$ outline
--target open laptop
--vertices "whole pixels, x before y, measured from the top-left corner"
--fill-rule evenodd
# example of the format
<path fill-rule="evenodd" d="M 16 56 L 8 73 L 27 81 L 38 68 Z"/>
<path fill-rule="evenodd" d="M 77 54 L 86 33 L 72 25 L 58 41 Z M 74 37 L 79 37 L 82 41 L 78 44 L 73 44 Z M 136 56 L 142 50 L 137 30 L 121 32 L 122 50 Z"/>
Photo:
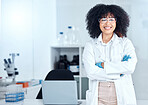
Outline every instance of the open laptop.
<path fill-rule="evenodd" d="M 58 80 L 60 81 L 56 81 L 52 80 L 54 81 L 43 81 L 42 84 L 42 91 L 43 101 L 44 105 L 77 105 L 81 103 L 79 101 L 78 103 L 77 92 L 77 85 L 76 81 L 62 81 Z"/>

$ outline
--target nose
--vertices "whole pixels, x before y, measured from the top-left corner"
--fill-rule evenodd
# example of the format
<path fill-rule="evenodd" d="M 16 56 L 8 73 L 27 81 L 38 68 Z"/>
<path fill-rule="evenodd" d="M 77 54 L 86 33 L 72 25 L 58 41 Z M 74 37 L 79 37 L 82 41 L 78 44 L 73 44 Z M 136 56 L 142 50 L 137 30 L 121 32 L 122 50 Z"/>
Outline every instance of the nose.
<path fill-rule="evenodd" d="M 107 19 L 106 24 L 110 24 L 109 19 L 108 21 Z"/>

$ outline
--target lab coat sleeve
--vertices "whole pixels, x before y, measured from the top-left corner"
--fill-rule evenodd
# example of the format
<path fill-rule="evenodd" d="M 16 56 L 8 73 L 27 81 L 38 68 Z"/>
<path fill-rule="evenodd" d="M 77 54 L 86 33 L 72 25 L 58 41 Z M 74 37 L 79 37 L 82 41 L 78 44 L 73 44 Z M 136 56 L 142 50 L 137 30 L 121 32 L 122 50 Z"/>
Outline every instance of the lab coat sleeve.
<path fill-rule="evenodd" d="M 120 61 L 114 62 L 116 61 L 112 62 L 113 61 L 109 62 L 105 62 L 104 64 L 104 68 L 107 74 L 117 74 L 115 73 L 122 74 L 132 74 L 134 72 L 137 61 L 136 52 L 135 54 L 135 49 L 132 43 L 129 39 L 126 38 L 124 41 L 123 45 L 124 45 L 123 57 L 125 55 L 130 55 L 131 59 L 128 59 L 128 61 Z"/>
<path fill-rule="evenodd" d="M 101 80 L 112 79 L 116 79 L 120 78 L 120 75 L 107 75 L 104 69 L 100 68 L 99 67 L 95 65 L 95 58 L 93 50 L 92 43 L 87 43 L 85 46 L 83 54 L 83 60 L 82 58 L 83 61 L 87 76 L 90 80 Z"/>

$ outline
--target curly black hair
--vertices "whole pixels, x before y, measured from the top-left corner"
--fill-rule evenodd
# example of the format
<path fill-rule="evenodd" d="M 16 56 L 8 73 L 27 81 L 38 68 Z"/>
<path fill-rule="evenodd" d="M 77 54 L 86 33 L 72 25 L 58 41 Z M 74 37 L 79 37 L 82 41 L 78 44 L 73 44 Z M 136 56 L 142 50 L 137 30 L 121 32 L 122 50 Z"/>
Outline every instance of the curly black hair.
<path fill-rule="evenodd" d="M 116 23 L 116 27 L 114 31 L 114 33 L 116 33 L 118 37 L 127 37 L 126 32 L 127 34 L 127 29 L 129 25 L 129 17 L 127 13 L 119 6 L 115 5 L 109 5 L 101 4 L 97 4 L 97 5 L 90 9 L 87 14 L 86 17 L 86 22 L 87 26 L 86 29 L 88 30 L 88 34 L 89 33 L 91 38 L 99 38 L 97 37 L 101 34 L 99 33 L 102 33 L 100 29 L 100 27 L 98 19 L 105 17 L 107 17 L 108 14 L 112 14 L 110 15 L 117 19 Z"/>

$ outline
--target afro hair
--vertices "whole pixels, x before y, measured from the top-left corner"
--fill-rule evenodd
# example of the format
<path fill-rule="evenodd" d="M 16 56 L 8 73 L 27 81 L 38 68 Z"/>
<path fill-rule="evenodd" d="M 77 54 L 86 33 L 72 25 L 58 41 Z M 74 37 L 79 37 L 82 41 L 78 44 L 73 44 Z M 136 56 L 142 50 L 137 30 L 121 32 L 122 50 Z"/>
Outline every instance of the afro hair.
<path fill-rule="evenodd" d="M 114 33 L 116 33 L 118 37 L 127 37 L 126 32 L 127 34 L 127 29 L 129 25 L 129 17 L 127 13 L 119 6 L 115 5 L 109 5 L 101 4 L 97 4 L 97 5 L 90 9 L 87 14 L 86 17 L 86 26 L 87 24 L 86 29 L 88 30 L 88 34 L 89 33 L 91 38 L 98 38 L 98 36 L 103 32 L 100 29 L 100 25 L 98 20 L 101 18 L 107 17 L 108 14 L 111 14 L 115 19 L 116 17 L 117 22 L 116 20 L 116 27 L 114 31 Z"/>

